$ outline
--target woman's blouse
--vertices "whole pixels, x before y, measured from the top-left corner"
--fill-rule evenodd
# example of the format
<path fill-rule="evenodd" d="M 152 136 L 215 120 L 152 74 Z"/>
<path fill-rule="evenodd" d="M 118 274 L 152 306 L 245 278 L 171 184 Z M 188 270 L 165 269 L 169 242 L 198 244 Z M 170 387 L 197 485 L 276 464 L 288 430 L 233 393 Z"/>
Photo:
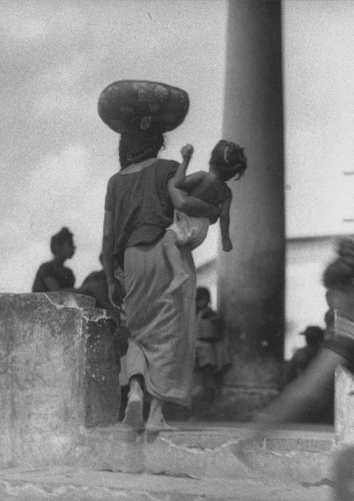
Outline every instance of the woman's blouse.
<path fill-rule="evenodd" d="M 158 240 L 163 234 L 165 229 L 172 223 L 173 215 L 173 205 L 170 199 L 167 186 L 169 179 L 173 177 L 179 164 L 175 161 L 160 159 L 137 172 L 127 173 L 117 173 L 109 179 L 105 202 L 105 210 L 110 212 L 113 218 L 114 238 L 114 255 L 119 266 L 123 266 L 124 249 L 143 243 L 150 244 Z"/>

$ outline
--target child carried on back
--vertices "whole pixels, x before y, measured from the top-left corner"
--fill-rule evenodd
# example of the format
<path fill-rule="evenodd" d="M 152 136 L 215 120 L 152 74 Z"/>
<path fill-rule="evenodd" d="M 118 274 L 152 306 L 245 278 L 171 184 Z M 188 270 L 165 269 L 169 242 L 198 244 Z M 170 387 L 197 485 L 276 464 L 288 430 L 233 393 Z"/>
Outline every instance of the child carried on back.
<path fill-rule="evenodd" d="M 175 177 L 175 187 L 186 191 L 191 195 L 204 201 L 221 207 L 220 218 L 220 225 L 222 245 L 223 250 L 227 252 L 231 251 L 233 247 L 229 234 L 230 214 L 230 209 L 232 198 L 232 191 L 225 183 L 235 177 L 237 181 L 244 173 L 247 167 L 247 161 L 244 153 L 244 149 L 232 142 L 221 139 L 213 149 L 209 163 L 209 172 L 199 171 L 187 176 L 186 171 L 193 153 L 193 146 L 188 144 L 181 149 L 182 161 L 177 170 Z M 169 293 L 179 288 L 188 277 L 183 268 L 180 254 L 177 247 L 188 244 L 194 249 L 200 245 L 206 237 L 210 223 L 209 218 L 193 217 L 179 211 L 175 211 L 173 224 L 167 228 L 163 240 L 164 250 L 173 270 L 173 279 L 168 289 Z"/>

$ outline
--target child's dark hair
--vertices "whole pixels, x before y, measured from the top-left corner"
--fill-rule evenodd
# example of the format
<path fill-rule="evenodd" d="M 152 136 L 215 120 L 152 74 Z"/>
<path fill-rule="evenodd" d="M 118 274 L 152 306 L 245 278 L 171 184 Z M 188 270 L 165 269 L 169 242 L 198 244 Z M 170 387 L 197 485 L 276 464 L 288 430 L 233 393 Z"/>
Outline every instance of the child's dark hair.
<path fill-rule="evenodd" d="M 209 163 L 213 165 L 217 170 L 222 180 L 227 181 L 236 176 L 238 180 L 244 173 L 247 167 L 247 160 L 243 148 L 236 144 L 225 140 L 220 140 L 216 145 L 212 151 L 210 161 Z"/>
<path fill-rule="evenodd" d="M 159 152 L 164 145 L 164 136 L 157 128 L 151 127 L 147 129 L 142 129 L 132 126 L 128 131 L 122 134 L 119 143 L 119 158 L 121 169 L 123 169 L 135 163 L 143 161 L 149 158 L 156 158 Z"/>
<path fill-rule="evenodd" d="M 55 255 L 60 247 L 67 241 L 72 241 L 73 237 L 73 233 L 66 227 L 62 227 L 62 229 L 56 234 L 51 237 L 50 246 L 51 252 Z"/>

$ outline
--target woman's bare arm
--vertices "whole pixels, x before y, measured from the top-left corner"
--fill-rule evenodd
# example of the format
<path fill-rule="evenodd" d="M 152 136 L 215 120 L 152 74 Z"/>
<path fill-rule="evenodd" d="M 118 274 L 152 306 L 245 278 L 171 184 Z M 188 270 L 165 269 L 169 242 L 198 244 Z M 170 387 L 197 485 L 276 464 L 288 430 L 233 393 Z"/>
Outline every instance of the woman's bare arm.
<path fill-rule="evenodd" d="M 104 267 L 106 274 L 108 284 L 112 284 L 115 280 L 114 273 L 114 263 L 113 256 L 114 242 L 113 223 L 113 219 L 111 211 L 105 211 L 104 218 L 103 236 L 102 245 L 102 255 Z"/>
<path fill-rule="evenodd" d="M 114 249 L 114 240 L 113 217 L 111 212 L 106 210 L 105 212 L 104 219 L 103 237 L 102 244 L 102 252 L 103 262 L 107 280 L 108 288 L 108 296 L 110 301 L 112 305 L 119 308 L 120 304 L 119 302 L 122 298 L 115 300 L 116 293 L 119 286 L 114 274 L 115 270 L 113 253 Z M 121 290 L 118 291 L 121 293 Z"/>

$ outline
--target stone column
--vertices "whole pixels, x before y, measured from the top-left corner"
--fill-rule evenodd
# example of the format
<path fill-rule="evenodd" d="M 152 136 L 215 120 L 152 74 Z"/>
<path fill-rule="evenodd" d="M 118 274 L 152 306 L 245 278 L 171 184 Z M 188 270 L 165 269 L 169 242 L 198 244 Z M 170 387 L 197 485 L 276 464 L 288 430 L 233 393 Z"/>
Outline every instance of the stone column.
<path fill-rule="evenodd" d="M 226 379 L 229 400 L 236 399 L 230 417 L 248 419 L 256 407 L 262 407 L 277 389 L 279 380 L 279 362 L 283 357 L 284 315 L 284 267 L 285 239 L 284 235 L 283 152 L 282 56 L 281 49 L 281 7 L 279 1 L 231 0 L 229 6 L 228 44 L 227 52 L 224 127 L 223 137 L 244 146 L 248 160 L 248 168 L 242 180 L 230 183 L 233 191 L 230 232 L 234 248 L 230 253 L 225 253 L 220 249 L 218 263 L 218 287 L 219 309 L 227 322 L 227 331 L 233 355 L 233 366 Z"/>

